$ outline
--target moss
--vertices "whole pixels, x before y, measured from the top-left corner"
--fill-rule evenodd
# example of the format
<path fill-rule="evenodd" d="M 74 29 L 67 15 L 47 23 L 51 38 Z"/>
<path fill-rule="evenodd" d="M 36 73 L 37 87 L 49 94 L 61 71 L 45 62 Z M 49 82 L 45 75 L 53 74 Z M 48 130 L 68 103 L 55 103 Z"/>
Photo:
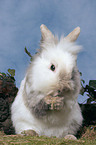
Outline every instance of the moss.
<path fill-rule="evenodd" d="M 0 133 L 0 145 L 79 145 L 77 144 L 82 145 L 96 145 L 96 126 L 91 126 L 85 129 L 87 130 L 85 132 L 80 139 L 74 141 L 70 140 L 65 140 L 64 138 L 60 138 L 52 137 L 51 138 L 44 136 L 39 137 L 33 136 L 35 137 L 30 136 L 14 135 L 5 135 L 4 133 Z"/>

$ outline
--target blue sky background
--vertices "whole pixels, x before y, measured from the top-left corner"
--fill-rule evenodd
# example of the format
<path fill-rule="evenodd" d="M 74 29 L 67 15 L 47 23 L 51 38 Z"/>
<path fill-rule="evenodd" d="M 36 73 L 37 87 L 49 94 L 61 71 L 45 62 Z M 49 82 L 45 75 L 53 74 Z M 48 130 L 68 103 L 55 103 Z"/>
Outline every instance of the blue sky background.
<path fill-rule="evenodd" d="M 58 34 L 60 37 L 62 34 L 66 35 L 74 29 L 75 27 L 80 26 L 81 30 L 80 36 L 79 37 L 77 41 L 77 43 L 83 46 L 83 51 L 79 54 L 78 59 L 78 66 L 83 75 L 82 78 L 86 81 L 86 85 L 90 79 L 96 79 L 96 0 L 0 0 L 0 71 L 3 72 L 7 72 L 7 68 L 12 68 L 16 70 L 16 74 L 15 78 L 16 80 L 16 84 L 19 88 L 20 84 L 20 83 L 24 76 L 30 59 L 24 51 L 25 45 L 29 51 L 33 54 L 34 54 L 36 50 L 39 46 L 39 44 L 41 36 L 40 30 L 40 26 L 42 23 L 46 25 L 54 34 Z M 83 102 L 86 98 L 86 97 L 79 96 L 79 102 Z"/>

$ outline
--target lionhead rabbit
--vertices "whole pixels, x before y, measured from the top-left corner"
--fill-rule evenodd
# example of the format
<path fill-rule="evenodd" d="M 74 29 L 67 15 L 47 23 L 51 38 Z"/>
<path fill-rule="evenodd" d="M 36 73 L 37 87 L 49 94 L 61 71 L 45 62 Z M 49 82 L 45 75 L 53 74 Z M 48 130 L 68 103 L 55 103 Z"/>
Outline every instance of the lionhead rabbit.
<path fill-rule="evenodd" d="M 39 136 L 44 135 L 49 136 L 64 137 L 67 135 L 71 135 L 69 134 L 75 135 L 82 123 L 83 117 L 82 119 L 81 111 L 77 102 L 77 97 L 79 93 L 80 89 L 80 76 L 76 65 L 77 55 L 81 49 L 82 48 L 74 43 L 74 42 L 77 38 L 78 37 L 80 32 L 80 28 L 78 27 L 73 30 L 69 35 L 63 38 L 63 37 L 59 40 L 56 38 L 46 26 L 42 24 L 40 28 L 41 28 L 42 37 L 41 39 L 40 48 L 37 54 L 34 56 L 32 61 L 26 73 L 26 75 L 24 79 L 21 83 L 21 85 L 18 93 L 12 105 L 11 109 L 13 125 L 17 134 L 25 133 L 29 131 L 30 132 L 36 135 L 38 134 Z"/>

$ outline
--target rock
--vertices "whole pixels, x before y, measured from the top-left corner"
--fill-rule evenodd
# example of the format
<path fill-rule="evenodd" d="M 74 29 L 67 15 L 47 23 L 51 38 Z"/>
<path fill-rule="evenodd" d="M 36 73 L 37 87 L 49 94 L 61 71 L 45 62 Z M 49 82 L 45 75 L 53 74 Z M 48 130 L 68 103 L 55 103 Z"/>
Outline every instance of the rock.
<path fill-rule="evenodd" d="M 12 77 L 8 75 L 8 76 L 4 74 L 5 75 L 1 74 L 3 75 L 0 75 L 0 131 L 4 131 L 4 133 L 9 134 L 13 134 L 14 132 L 14 128 L 12 127 L 11 116 L 10 108 L 13 101 L 17 93 L 18 89 L 15 85 L 15 81 L 13 77 L 12 79 Z"/>
<path fill-rule="evenodd" d="M 96 104 L 80 104 L 81 110 L 82 110 L 82 114 L 84 119 L 83 124 L 83 126 L 96 125 Z"/>

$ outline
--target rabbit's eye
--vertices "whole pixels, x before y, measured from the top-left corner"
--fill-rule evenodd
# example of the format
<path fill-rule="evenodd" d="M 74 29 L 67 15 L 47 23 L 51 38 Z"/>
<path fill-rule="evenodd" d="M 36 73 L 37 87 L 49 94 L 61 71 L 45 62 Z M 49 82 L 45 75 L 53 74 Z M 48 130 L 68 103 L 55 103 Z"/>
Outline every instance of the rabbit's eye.
<path fill-rule="evenodd" d="M 54 71 L 55 71 L 55 65 L 52 64 L 50 67 L 51 70 Z"/>

